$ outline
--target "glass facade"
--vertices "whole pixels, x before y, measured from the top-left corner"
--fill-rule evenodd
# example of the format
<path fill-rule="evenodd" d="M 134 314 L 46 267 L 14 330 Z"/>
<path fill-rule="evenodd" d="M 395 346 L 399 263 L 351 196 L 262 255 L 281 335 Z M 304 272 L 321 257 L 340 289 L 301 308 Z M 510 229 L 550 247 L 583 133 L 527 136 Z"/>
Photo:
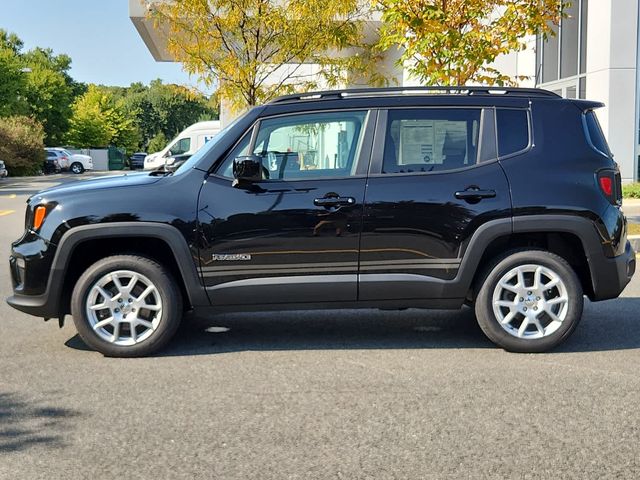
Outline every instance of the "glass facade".
<path fill-rule="evenodd" d="M 536 42 L 536 85 L 556 92 L 567 98 L 585 98 L 586 86 L 587 30 L 588 0 L 575 0 L 564 9 L 564 14 L 559 25 L 553 25 L 554 35 L 550 35 L 545 39 L 539 35 Z"/>

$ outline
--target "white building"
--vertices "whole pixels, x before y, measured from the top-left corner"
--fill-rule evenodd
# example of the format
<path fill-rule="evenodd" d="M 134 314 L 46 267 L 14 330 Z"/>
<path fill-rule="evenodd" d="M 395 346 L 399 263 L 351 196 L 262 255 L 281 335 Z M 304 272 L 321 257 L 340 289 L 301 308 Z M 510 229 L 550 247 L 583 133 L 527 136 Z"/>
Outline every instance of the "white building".
<path fill-rule="evenodd" d="M 509 75 L 526 75 L 530 80 L 523 81 L 521 86 L 535 86 L 547 89 L 569 98 L 587 98 L 604 102 L 607 106 L 597 112 L 600 122 L 621 169 L 624 181 L 638 180 L 640 172 L 640 51 L 640 13 L 639 0 L 574 0 L 567 12 L 568 18 L 563 19 L 556 35 L 545 41 L 532 37 L 528 42 L 529 47 L 523 51 L 503 57 L 496 62 L 497 68 Z M 155 30 L 151 22 L 145 18 L 146 10 L 139 0 L 130 0 L 129 9 L 131 19 L 154 58 L 159 61 L 174 61 L 166 50 L 163 32 Z M 400 69 L 393 66 L 398 55 L 390 54 L 380 62 L 379 68 L 393 75 L 402 85 L 416 85 L 414 81 Z M 223 110 L 223 124 L 228 113 Z"/>

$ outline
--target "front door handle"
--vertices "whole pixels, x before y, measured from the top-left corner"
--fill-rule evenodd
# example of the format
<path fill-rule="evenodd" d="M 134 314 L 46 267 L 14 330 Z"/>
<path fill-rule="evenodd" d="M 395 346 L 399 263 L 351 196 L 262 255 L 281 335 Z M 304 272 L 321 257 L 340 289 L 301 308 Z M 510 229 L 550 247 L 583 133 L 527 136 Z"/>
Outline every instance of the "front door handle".
<path fill-rule="evenodd" d="M 354 205 L 356 202 L 355 198 L 351 197 L 341 197 L 337 196 L 335 197 L 328 197 L 318 198 L 314 199 L 314 205 L 316 206 L 328 208 L 343 206 L 347 206 Z"/>
<path fill-rule="evenodd" d="M 455 192 L 455 198 L 470 201 L 478 201 L 484 198 L 496 198 L 496 190 L 483 190 L 476 188 L 469 188 L 463 191 L 459 191 Z"/>

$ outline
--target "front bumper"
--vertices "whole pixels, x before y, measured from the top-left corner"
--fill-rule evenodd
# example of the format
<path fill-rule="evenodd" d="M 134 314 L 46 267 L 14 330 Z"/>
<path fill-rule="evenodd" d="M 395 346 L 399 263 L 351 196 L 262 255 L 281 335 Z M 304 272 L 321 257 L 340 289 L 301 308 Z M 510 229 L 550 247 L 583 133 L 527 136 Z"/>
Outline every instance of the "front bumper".
<path fill-rule="evenodd" d="M 603 258 L 596 262 L 592 263 L 592 278 L 594 289 L 594 298 L 591 300 L 605 300 L 615 298 L 619 296 L 630 281 L 634 274 L 636 267 L 636 255 L 628 239 L 626 242 L 624 253 L 612 258 Z"/>

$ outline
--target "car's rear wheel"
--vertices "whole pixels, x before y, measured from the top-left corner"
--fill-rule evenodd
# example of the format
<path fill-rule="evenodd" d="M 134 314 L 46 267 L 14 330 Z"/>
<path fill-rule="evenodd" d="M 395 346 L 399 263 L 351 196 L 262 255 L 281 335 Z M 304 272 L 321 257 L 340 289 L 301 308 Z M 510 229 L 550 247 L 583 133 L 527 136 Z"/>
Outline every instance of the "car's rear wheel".
<path fill-rule="evenodd" d="M 70 171 L 75 174 L 80 174 L 84 172 L 84 168 L 82 164 L 79 162 L 74 162 L 70 167 Z"/>
<path fill-rule="evenodd" d="M 479 325 L 488 338 L 506 350 L 520 352 L 541 352 L 551 349 L 566 339 L 576 327 L 582 315 L 584 301 L 582 287 L 576 273 L 564 259 L 550 252 L 538 250 L 526 250 L 508 253 L 494 262 L 486 271 L 483 283 L 476 298 L 475 311 Z"/>
<path fill-rule="evenodd" d="M 181 293 L 170 273 L 160 264 L 148 258 L 130 255 L 121 255 L 105 258 L 95 263 L 82 274 L 74 288 L 71 305 L 74 323 L 81 338 L 91 347 L 107 356 L 124 357 L 135 357 L 147 355 L 160 349 L 172 338 L 180 323 L 182 315 L 182 302 Z"/>

